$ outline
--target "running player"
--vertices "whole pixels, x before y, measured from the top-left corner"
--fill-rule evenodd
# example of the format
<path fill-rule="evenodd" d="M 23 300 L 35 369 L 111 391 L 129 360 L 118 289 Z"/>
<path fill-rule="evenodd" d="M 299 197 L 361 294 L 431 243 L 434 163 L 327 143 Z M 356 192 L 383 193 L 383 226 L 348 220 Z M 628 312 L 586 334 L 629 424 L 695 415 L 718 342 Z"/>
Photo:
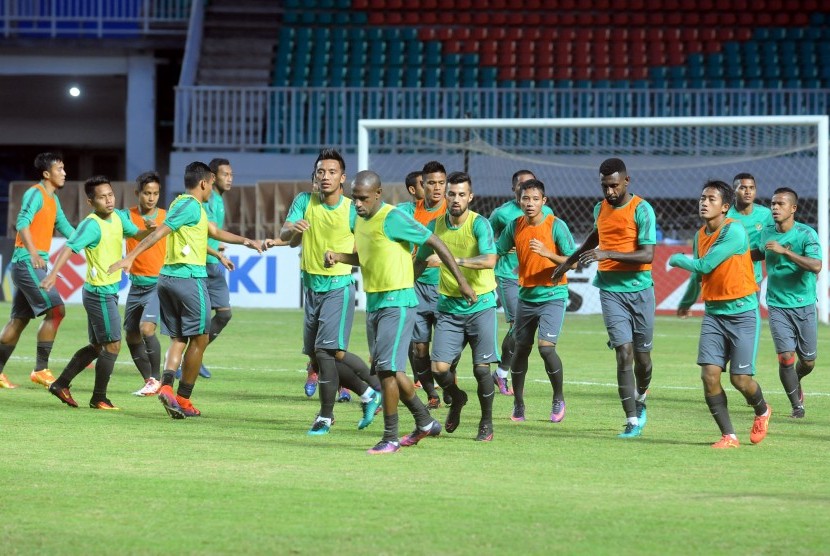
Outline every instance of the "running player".
<path fill-rule="evenodd" d="M 605 199 L 594 207 L 594 228 L 580 248 L 554 271 L 552 282 L 556 283 L 577 260 L 583 265 L 599 262 L 594 284 L 599 288 L 603 316 L 609 337 L 609 345 L 616 354 L 618 391 L 626 417 L 625 429 L 618 436 L 622 438 L 633 438 L 641 435 L 647 421 L 646 398 L 652 374 L 652 362 L 650 354 L 653 345 L 655 301 L 651 268 L 656 241 L 655 218 L 654 210 L 647 201 L 629 192 L 630 177 L 623 161 L 617 158 L 604 160 L 599 169 L 599 178 Z"/>
<path fill-rule="evenodd" d="M 769 315 L 769 324 L 779 363 L 779 376 L 792 407 L 791 418 L 803 418 L 805 414 L 803 392 L 800 381 L 814 369 L 817 350 L 816 276 L 822 269 L 822 256 L 818 235 L 814 229 L 794 219 L 799 203 L 797 193 L 788 187 L 775 190 L 771 203 L 771 211 L 775 224 L 763 229 L 760 241 L 765 259 L 768 278 L 766 298 Z M 753 251 L 753 258 L 758 258 L 758 251 Z"/>
<path fill-rule="evenodd" d="M 515 316 L 517 311 L 519 286 L 518 279 L 518 261 L 514 249 L 499 257 L 495 269 L 495 274 L 498 286 L 498 295 L 504 312 L 504 316 L 509 328 L 503 339 L 501 346 L 502 359 L 498 366 L 493 378 L 501 394 L 511 396 L 513 392 L 509 385 L 508 378 L 515 349 L 514 328 Z M 494 209 L 490 216 L 489 220 L 497 239 L 509 223 L 524 215 L 521 207 L 519 187 L 521 183 L 530 179 L 536 179 L 535 175 L 529 170 L 519 170 L 512 175 L 512 192 L 515 198 Z M 545 214 L 554 214 L 548 205 L 541 207 Z"/>
<path fill-rule="evenodd" d="M 15 289 L 10 318 L 0 333 L 0 388 L 15 388 L 3 372 L 6 364 L 17 344 L 21 334 L 31 320 L 42 315 L 44 319 L 37 332 L 36 360 L 34 369 L 30 375 L 31 381 L 47 388 L 56 380 L 48 367 L 49 358 L 59 326 L 65 315 L 64 303 L 55 287 L 43 292 L 39 285 L 47 273 L 47 264 L 53 233 L 55 228 L 65 237 L 70 237 L 75 231 L 64 215 L 56 192 L 64 187 L 66 176 L 64 164 L 59 154 L 41 153 L 36 156 L 34 165 L 41 179 L 24 193 L 16 222 L 17 233 L 11 263 L 11 276 Z"/>
<path fill-rule="evenodd" d="M 458 360 L 465 345 L 470 344 L 473 358 L 473 373 L 477 383 L 477 393 L 481 409 L 481 415 L 476 441 L 490 441 L 493 437 L 492 411 L 494 392 L 494 385 L 490 371 L 490 363 L 497 363 L 500 357 L 496 341 L 497 328 L 494 266 L 497 258 L 492 229 L 487 219 L 469 209 L 469 204 L 474 198 L 471 177 L 463 172 L 453 172 L 447 178 L 446 196 L 448 207 L 447 214 L 432 221 L 427 227 L 446 245 L 479 300 L 471 306 L 464 297 L 451 271 L 442 265 L 440 269 L 435 336 L 431 357 L 433 376 L 443 390 L 451 395 L 453 401 L 444 425 L 446 432 L 453 433 L 459 425 L 461 412 L 468 399 L 467 393 L 459 388 L 449 372 L 452 362 Z M 428 244 L 418 250 L 415 268 L 415 276 L 423 271 L 433 251 Z"/>
<path fill-rule="evenodd" d="M 733 179 L 733 186 L 735 190 L 735 202 L 726 216 L 735 220 L 743 225 L 749 238 L 751 249 L 761 249 L 761 234 L 763 229 L 774 224 L 770 209 L 755 202 L 757 191 L 756 181 L 752 174 L 746 173 L 739 173 Z M 756 283 L 760 284 L 763 279 L 763 269 L 760 261 L 754 261 L 754 274 Z"/>
<path fill-rule="evenodd" d="M 439 270 L 436 266 L 428 266 L 415 282 L 415 289 L 418 302 L 411 347 L 413 371 L 428 397 L 428 408 L 433 409 L 440 407 L 440 399 L 434 386 L 429 349 L 432 338 L 432 331 L 436 321 L 438 293 Z M 424 192 L 424 198 L 413 203 L 410 215 L 418 222 L 425 226 L 446 213 L 446 202 L 444 196 L 446 184 L 446 170 L 440 162 L 430 161 L 425 164 L 422 171 L 422 181 Z M 444 391 L 445 403 L 449 403 L 448 393 Z M 403 206 L 402 210 L 407 211 L 411 207 Z"/>
<path fill-rule="evenodd" d="M 305 291 L 304 353 L 315 361 L 319 376 L 320 410 L 308 432 L 309 435 L 324 435 L 329 433 L 333 420 L 333 410 L 337 397 L 340 383 L 360 395 L 364 414 L 357 426 L 362 429 L 370 425 L 381 402 L 380 385 L 376 377 L 371 376 L 368 367 L 357 355 L 347 351 L 354 313 L 355 288 L 351 265 L 343 264 L 324 266 L 324 254 L 328 248 L 349 253 L 354 249 L 354 227 L 357 214 L 351 200 L 343 195 L 342 186 L 346 179 L 345 164 L 340 153 L 333 149 L 322 149 L 315 163 L 315 181 L 319 189 L 318 193 L 302 192 L 295 197 L 280 233 L 280 240 L 294 242 L 300 237 L 302 243 L 301 260 L 302 278 Z"/>
<path fill-rule="evenodd" d="M 227 243 L 240 244 L 259 252 L 272 245 L 272 241 L 258 242 L 219 229 L 208 220 L 203 205 L 210 197 L 215 176 L 208 166 L 201 162 L 193 162 L 186 167 L 184 178 L 185 193 L 177 197 L 170 206 L 164 223 L 153 231 L 122 259 L 110 266 L 109 273 L 119 269 L 129 270 L 138 256 L 157 242 L 169 235 L 166 247 L 165 262 L 161 269 L 157 289 L 160 305 L 162 332 L 172 339 L 166 356 L 161 388 L 158 393 L 159 399 L 170 417 L 176 419 L 199 416 L 201 412 L 193 405 L 190 399 L 201 367 L 203 353 L 207 346 L 211 306 L 207 291 L 206 261 L 208 236 Z M 178 367 L 182 367 L 182 376 L 175 394 L 173 388 Z"/>
<path fill-rule="evenodd" d="M 140 231 L 126 214 L 115 210 L 115 196 L 109 179 L 104 176 L 95 176 L 85 181 L 84 188 L 87 202 L 94 211 L 83 220 L 59 252 L 52 269 L 39 285 L 47 291 L 53 288 L 59 271 L 73 254 L 84 250 L 87 262 L 87 273 L 82 293 L 84 309 L 87 313 L 89 344 L 78 350 L 60 375 L 49 387 L 49 392 L 71 407 L 79 407 L 70 392 L 71 381 L 92 362 L 96 360 L 94 388 L 89 405 L 92 409 L 119 410 L 107 397 L 107 388 L 121 345 L 120 317 L 118 309 L 118 295 L 121 273 L 108 271 L 109 267 L 121 258 L 124 237 L 143 238 L 151 232 L 146 228 Z"/>
<path fill-rule="evenodd" d="M 754 380 L 756 355 L 760 326 L 757 295 L 758 286 L 755 282 L 748 235 L 740 223 L 726 216 L 734 201 L 735 193 L 726 182 L 712 180 L 705 183 L 699 201 L 699 214 L 705 222 L 694 238 L 692 260 L 680 252 L 670 256 L 669 265 L 692 271 L 692 283 L 699 284 L 706 307 L 701 329 L 697 362 L 700 366 L 706 402 L 722 434 L 721 439 L 712 448 L 735 448 L 740 445 L 729 415 L 726 396 L 721 384 L 721 376 L 728 363 L 731 383 L 754 409 L 756 416 L 750 434 L 750 441 L 756 445 L 766 436 L 772 409 L 765 401 L 760 385 Z M 697 287 L 679 303 L 678 316 L 685 316 L 697 298 Z"/>
<path fill-rule="evenodd" d="M 566 407 L 563 389 L 563 364 L 556 350 L 564 320 L 568 297 L 567 278 L 563 276 L 558 284 L 551 279 L 553 270 L 564 263 L 576 249 L 572 235 L 564 221 L 543 210 L 547 203 L 544 184 L 539 180 L 531 179 L 522 182 L 519 187 L 519 197 L 524 215 L 507 224 L 498 241 L 498 252 L 503 255 L 515 250 L 517 256 L 519 291 L 514 334 L 515 350 L 511 365 L 514 388 L 514 405 L 511 420 L 525 421 L 525 407 L 523 395 L 529 355 L 534 345 L 534 336 L 538 336 L 538 349 L 553 390 L 550 422 L 562 422 Z"/>
<path fill-rule="evenodd" d="M 129 272 L 130 286 L 124 316 L 124 326 L 126 341 L 132 357 L 145 382 L 144 386 L 133 394 L 137 396 L 154 396 L 162 386 L 160 381 L 161 347 L 156 332 L 160 312 L 157 290 L 159 272 L 164 262 L 166 243 L 166 237 L 155 244 L 137 257 Z M 160 195 L 160 175 L 156 172 L 144 172 L 136 180 L 136 195 L 139 204 L 129 209 L 130 221 L 140 229 L 154 229 L 163 223 L 166 217 L 166 211 L 157 206 Z M 133 237 L 126 240 L 126 247 L 129 254 L 138 244 L 138 239 Z"/>
<path fill-rule="evenodd" d="M 405 212 L 411 216 L 414 216 L 417 203 L 424 200 L 425 192 L 423 184 L 423 175 L 421 171 L 412 171 L 407 174 L 405 178 L 405 185 L 412 200 L 399 203 L 396 208 Z M 409 360 L 413 375 L 414 384 L 416 389 L 422 388 L 417 372 L 418 364 L 415 360 L 414 344 L 411 343 L 409 351 Z"/>
<path fill-rule="evenodd" d="M 355 252 L 325 252 L 326 267 L 342 264 L 361 265 L 367 300 L 366 328 L 373 368 L 380 377 L 383 389 L 384 433 L 380 442 L 368 451 L 369 455 L 398 452 L 401 445 L 410 446 L 429 436 L 438 436 L 442 429 L 440 423 L 431 417 L 427 408 L 416 394 L 413 382 L 406 373 L 407 348 L 414 324 L 414 309 L 418 303 L 414 289 L 414 275 L 411 254 L 411 244 L 430 246 L 458 281 L 461 294 L 469 303 L 475 303 L 477 298 L 446 246 L 431 232 L 406 214 L 381 200 L 382 190 L 380 177 L 372 171 L 360 171 L 352 183 L 352 193 L 356 210 L 360 217 L 355 224 Z M 400 399 L 415 418 L 416 428 L 399 442 L 397 407 Z"/>
<path fill-rule="evenodd" d="M 214 313 L 211 319 L 209 338 L 209 344 L 213 343 L 232 318 L 230 303 L 230 294 L 225 275 L 225 268 L 229 267 L 230 261 L 224 255 L 225 248 L 218 239 L 208 238 L 208 253 L 206 261 L 208 291 Z M 220 230 L 224 230 L 225 212 L 224 195 L 231 189 L 233 181 L 233 172 L 229 160 L 222 158 L 213 158 L 208 165 L 216 177 L 212 193 L 205 205 L 205 209 L 209 220 Z M 213 376 L 203 363 L 199 370 L 200 377 L 209 378 Z"/>

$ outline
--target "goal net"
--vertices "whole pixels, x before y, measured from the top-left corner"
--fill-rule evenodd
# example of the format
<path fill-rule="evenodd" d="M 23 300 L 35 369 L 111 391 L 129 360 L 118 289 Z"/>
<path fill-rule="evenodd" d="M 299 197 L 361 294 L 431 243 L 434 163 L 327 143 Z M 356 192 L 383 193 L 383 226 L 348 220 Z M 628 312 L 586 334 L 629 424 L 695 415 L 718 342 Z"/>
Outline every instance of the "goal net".
<path fill-rule="evenodd" d="M 601 161 L 614 156 L 624 159 L 631 179 L 629 190 L 649 201 L 656 212 L 659 242 L 653 267 L 658 313 L 673 314 L 686 286 L 688 273 L 667 267 L 668 256 L 677 251 L 690 252 L 691 238 L 700 225 L 696 205 L 702 184 L 712 178 L 731 183 L 736 174 L 746 172 L 755 176 L 758 189 L 756 202 L 767 205 L 776 187 L 791 187 L 801 196 L 797 219 L 816 228 L 826 257 L 828 234 L 828 116 L 765 117 L 548 119 L 359 120 L 358 168 L 377 171 L 385 184 L 402 183 L 407 172 L 420 170 L 427 161 L 438 160 L 450 171 L 465 170 L 472 176 L 475 198 L 471 209 L 484 215 L 511 198 L 511 177 L 516 170 L 529 169 L 545 184 L 550 206 L 569 226 L 579 244 L 592 229 L 594 205 L 602 199 L 598 171 Z M 598 293 L 590 284 L 596 269 L 596 265 L 569 271 L 571 296 L 569 312 L 600 313 Z M 821 321 L 828 322 L 827 263 L 819 277 L 819 305 Z"/>

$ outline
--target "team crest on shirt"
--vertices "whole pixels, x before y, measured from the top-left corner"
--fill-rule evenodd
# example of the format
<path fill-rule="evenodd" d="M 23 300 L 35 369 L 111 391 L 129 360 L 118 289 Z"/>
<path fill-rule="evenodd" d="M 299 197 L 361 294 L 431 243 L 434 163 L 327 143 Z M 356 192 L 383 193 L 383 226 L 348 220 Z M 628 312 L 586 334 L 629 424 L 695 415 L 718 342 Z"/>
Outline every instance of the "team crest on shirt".
<path fill-rule="evenodd" d="M 758 231 L 762 230 L 763 226 L 763 224 L 759 222 L 760 223 L 755 223 L 755 229 Z"/>

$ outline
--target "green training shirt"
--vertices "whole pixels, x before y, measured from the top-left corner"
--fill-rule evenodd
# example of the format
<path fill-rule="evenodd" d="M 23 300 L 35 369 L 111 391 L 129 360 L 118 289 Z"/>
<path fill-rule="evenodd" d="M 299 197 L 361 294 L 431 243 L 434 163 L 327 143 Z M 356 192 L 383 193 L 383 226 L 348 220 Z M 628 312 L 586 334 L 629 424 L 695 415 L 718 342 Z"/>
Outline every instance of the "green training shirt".
<path fill-rule="evenodd" d="M 817 300 L 816 289 L 817 275 L 798 266 L 786 256 L 766 250 L 765 257 L 768 280 L 766 294 L 767 305 L 782 308 L 795 308 L 815 304 Z M 818 236 L 814 229 L 800 222 L 795 222 L 792 228 L 786 232 L 779 232 L 774 225 L 765 227 L 762 231 L 760 242 L 762 247 L 769 241 L 775 241 L 797 255 L 822 260 L 821 249 Z"/>

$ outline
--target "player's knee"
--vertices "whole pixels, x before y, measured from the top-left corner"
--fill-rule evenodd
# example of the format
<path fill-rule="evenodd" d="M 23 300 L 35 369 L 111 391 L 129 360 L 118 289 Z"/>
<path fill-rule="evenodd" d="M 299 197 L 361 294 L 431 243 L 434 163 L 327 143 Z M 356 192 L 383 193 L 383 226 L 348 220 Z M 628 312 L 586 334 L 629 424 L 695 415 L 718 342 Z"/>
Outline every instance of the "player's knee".
<path fill-rule="evenodd" d="M 474 376 L 478 383 L 486 379 L 492 380 L 490 373 L 490 366 L 487 364 L 482 364 L 480 365 L 475 365 L 473 370 Z"/>
<path fill-rule="evenodd" d="M 780 366 L 789 367 L 795 364 L 795 354 L 792 352 L 784 352 L 777 355 Z"/>
<path fill-rule="evenodd" d="M 141 336 L 145 338 L 154 336 L 156 332 L 157 327 L 155 323 L 149 322 L 142 322 L 139 327 L 139 331 Z"/>
<path fill-rule="evenodd" d="M 232 317 L 232 312 L 230 308 L 222 310 L 217 310 L 215 314 L 212 319 L 219 327 L 224 328 L 229 323 Z"/>
<path fill-rule="evenodd" d="M 801 360 L 800 365 L 801 369 L 799 370 L 805 375 L 809 373 L 814 369 L 815 365 L 815 359 L 810 360 Z"/>
<path fill-rule="evenodd" d="M 415 357 L 429 357 L 429 344 L 420 342 L 413 342 L 412 347 Z"/>
<path fill-rule="evenodd" d="M 53 321 L 54 327 L 57 328 L 65 316 L 65 305 L 61 305 L 52 308 L 47 311 L 45 318 L 49 320 Z"/>
<path fill-rule="evenodd" d="M 116 341 L 103 344 L 103 350 L 108 352 L 112 354 L 119 354 L 121 346 L 121 340 Z"/>
<path fill-rule="evenodd" d="M 555 355 L 556 351 L 555 345 L 549 344 L 541 344 L 538 348 L 539 354 L 544 358 L 550 355 Z"/>

